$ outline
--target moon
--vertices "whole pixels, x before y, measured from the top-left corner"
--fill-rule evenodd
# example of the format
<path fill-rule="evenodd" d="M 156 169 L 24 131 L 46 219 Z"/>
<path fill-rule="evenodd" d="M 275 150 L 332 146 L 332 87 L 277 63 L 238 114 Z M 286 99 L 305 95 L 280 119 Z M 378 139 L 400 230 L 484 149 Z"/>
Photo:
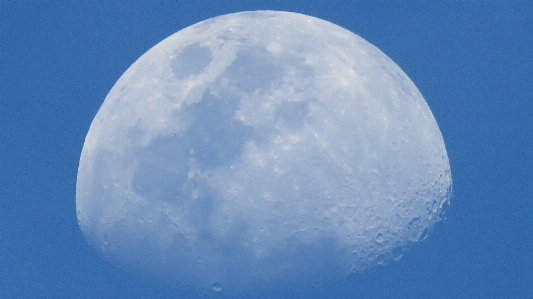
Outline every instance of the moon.
<path fill-rule="evenodd" d="M 110 91 L 90 126 L 80 158 L 76 190 L 76 203 L 79 225 L 89 244 L 109 260 L 142 275 L 194 289 L 229 293 L 280 286 L 296 286 L 341 280 L 351 273 L 363 271 L 375 265 L 399 259 L 408 247 L 426 237 L 449 203 L 452 183 L 449 161 L 440 130 L 426 102 L 414 84 L 394 62 L 378 49 L 354 33 L 326 21 L 297 13 L 270 11 L 253 11 L 219 16 L 193 25 L 170 36 L 145 53 L 123 74 Z"/>

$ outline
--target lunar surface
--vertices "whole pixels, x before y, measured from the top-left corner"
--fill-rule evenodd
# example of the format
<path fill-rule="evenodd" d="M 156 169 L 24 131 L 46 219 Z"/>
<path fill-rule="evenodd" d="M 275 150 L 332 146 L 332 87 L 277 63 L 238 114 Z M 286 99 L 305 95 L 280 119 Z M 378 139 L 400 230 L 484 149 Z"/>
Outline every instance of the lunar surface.
<path fill-rule="evenodd" d="M 81 154 L 76 191 L 76 202 L 79 224 L 89 243 L 110 260 L 136 272 L 185 287 L 228 293 L 260 287 L 273 289 L 276 285 L 295 286 L 339 280 L 354 272 L 401 257 L 406 248 L 426 237 L 449 203 L 452 183 L 449 162 L 441 133 L 431 111 L 417 88 L 396 64 L 378 49 L 360 37 L 327 21 L 295 13 L 268 11 L 256 11 L 219 16 L 188 27 L 165 39 L 139 58 L 122 76 L 109 93 L 91 125 Z"/>

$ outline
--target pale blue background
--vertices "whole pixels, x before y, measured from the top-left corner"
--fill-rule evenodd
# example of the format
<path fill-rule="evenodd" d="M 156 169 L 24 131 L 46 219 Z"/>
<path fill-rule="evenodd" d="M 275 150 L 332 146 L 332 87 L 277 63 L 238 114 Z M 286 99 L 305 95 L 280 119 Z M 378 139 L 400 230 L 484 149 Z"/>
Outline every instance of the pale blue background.
<path fill-rule="evenodd" d="M 0 298 L 180 298 L 179 290 L 144 282 L 109 264 L 87 245 L 78 227 L 75 209 L 75 189 L 78 160 L 89 125 L 106 95 L 119 77 L 137 58 L 161 40 L 183 28 L 208 18 L 237 11 L 265 9 L 295 11 L 324 19 L 353 31 L 379 48 L 396 62 L 416 84 L 428 102 L 442 131 L 451 163 L 455 193 L 446 220 L 439 224 L 426 241 L 412 248 L 401 261 L 351 277 L 339 288 L 301 291 L 292 298 L 345 298 L 533 298 L 533 292 L 533 31 L 533 1 L 469 2 L 447 2 L 440 4 L 416 1 L 211 1 L 166 1 L 162 2 L 108 1 L 64 1 L 60 2 L 0 0 Z"/>

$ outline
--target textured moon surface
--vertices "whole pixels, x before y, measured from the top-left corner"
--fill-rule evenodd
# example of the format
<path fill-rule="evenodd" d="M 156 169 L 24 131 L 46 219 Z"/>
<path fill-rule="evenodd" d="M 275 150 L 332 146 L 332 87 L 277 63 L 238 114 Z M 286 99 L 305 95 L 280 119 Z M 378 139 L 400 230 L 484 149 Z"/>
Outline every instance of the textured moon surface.
<path fill-rule="evenodd" d="M 301 285 L 338 280 L 372 266 L 400 258 L 406 248 L 426 237 L 449 203 L 452 183 L 448 157 L 440 130 L 426 102 L 414 84 L 392 60 L 364 39 L 332 23 L 302 14 L 270 11 L 256 11 L 219 16 L 188 27 L 162 41 L 139 58 L 122 76 L 109 93 L 91 125 L 81 154 L 76 191 L 76 202 L 79 224 L 89 243 L 110 260 L 140 273 L 182 286 L 219 292 L 228 292 L 280 285 Z"/>

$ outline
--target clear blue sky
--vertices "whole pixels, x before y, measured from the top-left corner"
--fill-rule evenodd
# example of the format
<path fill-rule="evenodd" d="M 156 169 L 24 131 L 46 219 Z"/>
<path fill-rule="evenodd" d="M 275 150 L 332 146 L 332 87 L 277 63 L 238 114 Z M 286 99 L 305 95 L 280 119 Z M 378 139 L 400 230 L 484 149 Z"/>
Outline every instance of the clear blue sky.
<path fill-rule="evenodd" d="M 75 206 L 75 185 L 80 152 L 90 124 L 104 98 L 121 74 L 141 55 L 161 40 L 181 29 L 208 18 L 237 11 L 267 9 L 299 12 L 327 20 L 358 34 L 379 48 L 399 65 L 419 88 L 433 112 L 442 132 L 448 150 L 454 182 L 454 195 L 445 221 L 439 223 L 428 239 L 414 247 L 399 261 L 350 277 L 342 288 L 312 292 L 316 298 L 533 298 L 533 1 L 449 2 L 429 5 L 426 1 L 293 1 L 235 1 L 165 1 L 158 2 L 124 1 L 0 1 L 0 298 L 180 298 L 179 290 L 149 283 L 132 276 L 108 263 L 89 247 L 78 227 Z M 309 290 L 303 290 L 293 298 L 310 298 Z"/>

